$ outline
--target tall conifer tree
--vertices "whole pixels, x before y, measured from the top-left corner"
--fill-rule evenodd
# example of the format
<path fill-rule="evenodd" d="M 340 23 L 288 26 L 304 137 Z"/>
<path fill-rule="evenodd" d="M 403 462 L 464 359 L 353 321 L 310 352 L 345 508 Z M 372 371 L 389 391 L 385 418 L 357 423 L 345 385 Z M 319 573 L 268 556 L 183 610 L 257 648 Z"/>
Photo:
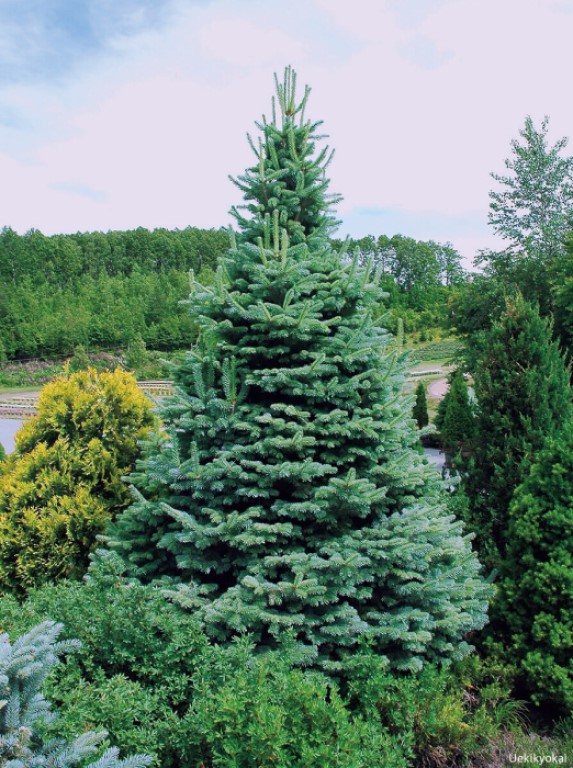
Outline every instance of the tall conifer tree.
<path fill-rule="evenodd" d="M 518 665 L 522 685 L 536 703 L 555 708 L 560 714 L 573 710 L 573 423 L 569 422 L 556 437 L 548 439 L 524 481 L 516 490 L 509 511 L 509 530 L 507 554 L 502 573 L 501 587 L 496 602 L 496 625 L 501 627 L 505 636 L 508 657 Z"/>
<path fill-rule="evenodd" d="M 545 440 L 558 432 L 562 424 L 571 419 L 572 395 L 568 372 L 556 342 L 551 341 L 551 329 L 536 309 L 519 297 L 508 302 L 504 315 L 476 344 L 475 359 L 473 363 L 477 410 L 473 457 L 464 481 L 470 502 L 469 517 L 470 527 L 477 533 L 477 542 L 483 561 L 496 568 L 504 557 L 508 536 L 508 510 L 514 490 L 522 483 Z"/>
<path fill-rule="evenodd" d="M 240 234 L 221 265 L 214 287 L 194 284 L 188 305 L 201 330 L 200 342 L 173 371 L 178 393 L 162 410 L 170 438 L 156 440 L 132 477 L 137 499 L 112 529 L 108 545 L 122 555 L 135 577 L 174 584 L 177 598 L 200 614 L 212 636 L 225 642 L 238 632 L 249 631 L 261 647 L 272 645 L 282 630 L 289 629 L 319 660 L 334 659 L 366 637 L 399 668 L 417 669 L 427 660 L 461 655 L 468 650 L 462 635 L 484 624 L 488 589 L 479 575 L 480 566 L 460 525 L 447 513 L 438 476 L 416 451 L 417 436 L 411 416 L 412 398 L 402 396 L 403 355 L 371 317 L 384 297 L 374 275 L 330 249 L 328 237 L 335 223 L 325 170 L 331 156 L 327 149 L 315 150 L 320 125 L 304 118 L 309 89 L 299 103 L 295 97 L 295 75 L 288 67 L 269 121 L 262 119 L 258 144 L 251 140 L 257 163 L 236 181 L 245 196 L 246 208 L 235 212 Z"/>

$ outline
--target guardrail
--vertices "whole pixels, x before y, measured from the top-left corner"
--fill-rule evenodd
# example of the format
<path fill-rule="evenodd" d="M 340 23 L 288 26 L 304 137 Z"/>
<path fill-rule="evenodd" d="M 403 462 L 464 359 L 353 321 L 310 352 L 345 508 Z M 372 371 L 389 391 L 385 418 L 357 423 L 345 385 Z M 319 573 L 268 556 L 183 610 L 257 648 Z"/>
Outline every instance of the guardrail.
<path fill-rule="evenodd" d="M 0 418 L 25 420 L 34 416 L 37 414 L 37 397 L 24 395 L 20 396 L 13 396 L 9 395 L 3 399 L 0 394 Z M 143 381 L 137 382 L 138 387 L 145 393 L 149 394 L 152 398 L 161 397 L 166 397 L 173 394 L 175 390 L 172 384 L 168 381 Z"/>
<path fill-rule="evenodd" d="M 407 373 L 407 378 L 415 378 L 432 375 L 445 375 L 448 373 L 442 369 L 427 369 L 429 370 L 413 371 Z"/>
<path fill-rule="evenodd" d="M 19 405 L 0 403 L 0 418 L 13 419 L 19 419 L 21 420 L 33 417 L 37 414 L 37 409 L 30 405 Z"/>

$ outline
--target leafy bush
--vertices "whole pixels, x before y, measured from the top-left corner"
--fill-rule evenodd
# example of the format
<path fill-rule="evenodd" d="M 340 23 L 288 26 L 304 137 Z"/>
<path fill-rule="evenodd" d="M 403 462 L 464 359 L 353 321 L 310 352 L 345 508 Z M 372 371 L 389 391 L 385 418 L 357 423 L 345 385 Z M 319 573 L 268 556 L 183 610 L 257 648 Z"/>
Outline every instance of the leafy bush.
<path fill-rule="evenodd" d="M 512 720 L 505 701 L 507 686 L 497 669 L 484 669 L 473 655 L 454 674 L 429 667 L 419 675 L 397 675 L 389 670 L 387 659 L 365 650 L 353 655 L 338 680 L 299 667 L 304 654 L 295 644 L 285 643 L 278 651 L 254 654 L 248 637 L 222 648 L 210 645 L 196 619 L 166 600 L 160 589 L 126 582 L 118 558 L 108 556 L 95 562 L 85 583 L 64 582 L 33 591 L 21 605 L 11 596 L 0 599 L 1 628 L 17 636 L 49 618 L 64 624 L 64 638 L 79 638 L 82 645 L 46 682 L 46 690 L 63 714 L 51 728 L 55 736 L 68 739 L 84 729 L 108 730 L 110 739 L 129 751 L 152 753 L 155 765 L 164 768 L 243 768 L 339 766 L 345 768 L 400 766 L 461 766 L 474 757 L 486 758 L 494 740 Z"/>
<path fill-rule="evenodd" d="M 347 672 L 348 705 L 371 720 L 374 715 L 392 733 L 398 734 L 402 744 L 411 743 L 415 757 L 412 764 L 419 768 L 453 768 L 471 766 L 492 766 L 492 758 L 498 753 L 507 733 L 512 730 L 521 733 L 521 703 L 509 700 L 513 678 L 507 674 L 507 665 L 484 664 L 475 653 L 450 667 L 438 669 L 430 665 L 416 675 L 400 676 L 392 675 L 381 657 L 366 653 L 357 655 L 350 661 Z"/>
<path fill-rule="evenodd" d="M 98 534 L 103 532 L 107 521 L 130 501 L 127 487 L 121 479 L 133 466 L 139 451 L 139 442 L 154 423 L 151 406 L 137 387 L 133 377 L 121 371 L 99 374 L 91 369 L 68 376 L 63 375 L 43 390 L 38 405 L 38 415 L 26 423 L 16 436 L 16 451 L 5 461 L 0 479 L 0 589 L 22 592 L 39 583 L 64 576 L 79 577 L 84 573 Z"/>
<path fill-rule="evenodd" d="M 7 634 L 0 634 L 0 689 L 4 698 L 0 701 L 0 765 L 10 768 L 25 768 L 35 766 L 57 766 L 61 768 L 70 768 L 96 752 L 107 735 L 106 731 L 96 732 L 83 729 L 70 743 L 63 739 L 51 738 L 44 731 L 45 725 L 54 721 L 55 717 L 41 691 L 47 676 L 58 663 L 60 655 L 75 649 L 78 645 L 75 641 L 57 642 L 62 626 L 48 621 L 37 626 L 11 644 Z M 112 748 L 104 752 L 96 763 L 92 763 L 93 768 L 142 768 L 152 762 L 149 756 L 137 755 L 127 760 L 118 760 L 118 749 Z"/>
<path fill-rule="evenodd" d="M 21 606 L 12 596 L 0 599 L 3 627 L 16 634 L 49 617 L 64 623 L 64 637 L 78 637 L 83 645 L 48 682 L 48 692 L 64 713 L 54 726 L 54 735 L 64 738 L 83 729 L 105 729 L 113 741 L 120 741 L 125 749 L 153 753 L 155 765 L 165 768 L 198 768 L 202 766 L 266 766 L 270 764 L 289 766 L 406 766 L 413 736 L 395 734 L 376 716 L 356 714 L 345 704 L 334 683 L 324 675 L 292 668 L 297 649 L 253 657 L 248 638 L 226 648 L 210 647 L 195 619 L 167 601 L 158 589 L 126 583 L 114 558 L 98 560 L 86 583 L 65 582 L 33 591 Z"/>
<path fill-rule="evenodd" d="M 292 768 L 385 768 L 390 765 L 402 768 L 408 766 L 413 755 L 413 731 L 405 722 L 393 720 L 387 725 L 379 712 L 357 713 L 345 702 L 335 683 L 323 674 L 307 672 L 292 668 L 288 653 L 271 652 L 253 658 L 253 649 L 246 639 L 226 648 L 213 648 L 204 658 L 195 678 L 194 702 L 182 722 L 183 765 L 210 768 L 265 768 L 270 765 Z"/>
<path fill-rule="evenodd" d="M 180 764 L 177 756 L 179 715 L 185 711 L 192 696 L 191 678 L 206 644 L 202 631 L 194 619 L 166 601 L 157 589 L 127 584 L 113 562 L 107 561 L 98 565 L 86 583 L 64 582 L 33 591 L 21 605 L 12 595 L 0 599 L 0 613 L 3 629 L 14 635 L 27 631 L 40 621 L 55 620 L 64 624 L 63 638 L 79 638 L 82 647 L 46 681 L 49 696 L 62 710 L 62 715 L 54 725 L 54 734 L 66 738 L 86 728 L 105 729 L 112 740 L 121 743 L 126 750 L 150 753 L 162 768 L 175 768 Z"/>

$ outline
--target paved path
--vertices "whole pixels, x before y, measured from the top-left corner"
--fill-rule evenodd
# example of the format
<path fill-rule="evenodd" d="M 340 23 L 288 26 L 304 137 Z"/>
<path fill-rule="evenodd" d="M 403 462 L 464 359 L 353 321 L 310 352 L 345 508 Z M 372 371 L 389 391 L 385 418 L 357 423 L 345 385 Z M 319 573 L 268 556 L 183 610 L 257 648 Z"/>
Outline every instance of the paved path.
<path fill-rule="evenodd" d="M 434 381 L 429 384 L 428 389 L 428 395 L 433 398 L 440 399 L 444 397 L 447 392 L 449 386 L 447 378 L 443 378 Z"/>

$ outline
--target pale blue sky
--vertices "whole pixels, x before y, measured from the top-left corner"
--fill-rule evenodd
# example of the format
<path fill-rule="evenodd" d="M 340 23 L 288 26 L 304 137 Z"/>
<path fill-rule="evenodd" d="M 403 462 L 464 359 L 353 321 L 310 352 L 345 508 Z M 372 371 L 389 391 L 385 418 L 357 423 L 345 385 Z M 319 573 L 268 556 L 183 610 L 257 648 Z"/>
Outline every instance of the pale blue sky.
<path fill-rule="evenodd" d="M 501 172 L 511 139 L 517 136 L 527 113 L 536 121 L 549 114 L 552 140 L 573 133 L 573 109 L 566 85 L 573 66 L 573 0 L 225 0 L 0 0 L 0 224 L 23 232 L 34 227 L 46 233 L 149 227 L 218 226 L 229 223 L 228 209 L 240 199 L 227 174 L 238 175 L 251 161 L 245 134 L 269 107 L 274 74 L 290 62 L 313 90 L 307 114 L 321 120 L 337 153 L 331 167 L 332 191 L 342 193 L 340 235 L 401 234 L 453 243 L 469 262 L 478 250 L 497 244 L 487 224 L 489 171 Z"/>

